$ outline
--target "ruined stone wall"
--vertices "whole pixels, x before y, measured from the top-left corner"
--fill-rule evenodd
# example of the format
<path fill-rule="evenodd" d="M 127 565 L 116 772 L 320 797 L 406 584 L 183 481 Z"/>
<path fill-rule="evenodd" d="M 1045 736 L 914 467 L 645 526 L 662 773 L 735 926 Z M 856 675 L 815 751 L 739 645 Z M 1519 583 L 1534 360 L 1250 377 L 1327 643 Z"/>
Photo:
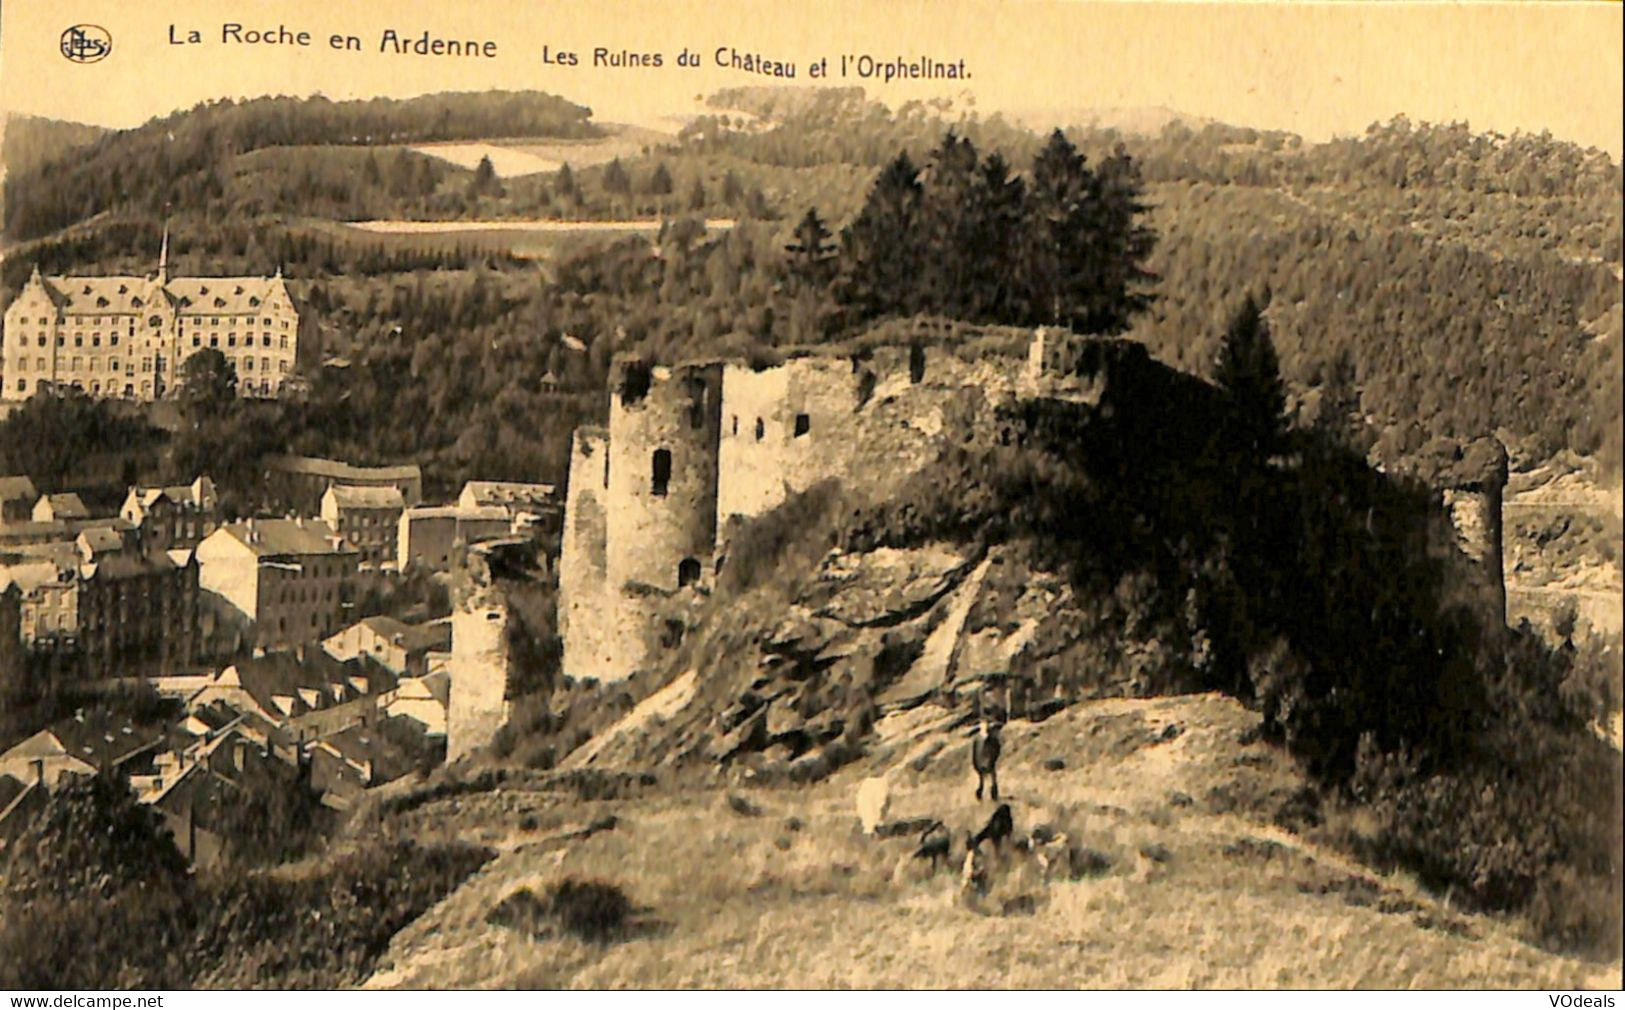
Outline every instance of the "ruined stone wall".
<path fill-rule="evenodd" d="M 763 371 L 732 364 L 725 371 L 718 496 L 719 530 L 733 517 L 755 517 L 823 479 L 835 478 L 882 496 L 930 461 L 961 424 L 973 423 L 978 409 L 1014 389 L 1014 361 L 963 362 L 949 353 L 911 355 L 906 348 L 887 348 L 860 358 L 806 356 Z"/>
<path fill-rule="evenodd" d="M 1445 488 L 1442 492 L 1443 502 L 1455 530 L 1459 549 L 1481 568 L 1483 577 L 1499 613 L 1504 621 L 1507 612 L 1506 591 L 1503 564 L 1503 531 L 1502 527 L 1504 471 L 1502 481 L 1479 484 L 1466 488 Z"/>
<path fill-rule="evenodd" d="M 720 535 L 730 517 L 755 517 L 824 479 L 837 478 L 851 488 L 883 498 L 936 457 L 949 440 L 969 441 L 969 429 L 992 424 L 992 404 L 1012 398 L 1023 373 L 1019 359 L 963 360 L 954 353 L 885 346 L 855 356 L 809 355 L 761 370 L 742 363 L 700 363 L 663 368 L 620 357 L 612 367 L 608 432 L 580 428 L 573 444 L 560 563 L 559 626 L 564 639 L 564 673 L 575 678 L 622 679 L 650 666 L 680 638 L 692 605 L 710 584 Z"/>
<path fill-rule="evenodd" d="M 561 539 L 557 625 L 566 647 L 566 668 L 570 667 L 567 654 L 575 637 L 568 631 L 572 614 L 582 610 L 589 612 L 601 604 L 605 583 L 607 516 L 604 498 L 608 484 L 609 449 L 607 430 L 595 427 L 579 427 L 573 434 Z"/>
<path fill-rule="evenodd" d="M 1452 549 L 1460 552 L 1476 566 L 1490 604 L 1504 621 L 1506 614 L 1506 594 L 1503 557 L 1503 497 L 1508 475 L 1508 462 L 1505 447 L 1494 437 L 1487 436 L 1468 442 L 1439 437 L 1426 445 L 1412 458 L 1401 462 L 1396 468 L 1420 478 L 1435 487 L 1451 526 L 1443 534 L 1448 544 L 1431 543 L 1430 550 Z"/>
<path fill-rule="evenodd" d="M 715 543 L 719 425 L 722 397 L 722 364 L 714 363 L 651 368 L 635 360 L 618 359 L 612 371 L 609 437 L 610 473 L 607 501 L 606 578 L 613 591 L 636 585 L 675 591 L 681 580 L 709 573 Z"/>
<path fill-rule="evenodd" d="M 510 659 L 507 632 L 509 616 L 499 588 L 483 585 L 459 602 L 452 616 L 452 651 L 448 665 L 450 692 L 447 720 L 447 761 L 452 761 L 489 744 L 508 716 L 506 694 Z"/>

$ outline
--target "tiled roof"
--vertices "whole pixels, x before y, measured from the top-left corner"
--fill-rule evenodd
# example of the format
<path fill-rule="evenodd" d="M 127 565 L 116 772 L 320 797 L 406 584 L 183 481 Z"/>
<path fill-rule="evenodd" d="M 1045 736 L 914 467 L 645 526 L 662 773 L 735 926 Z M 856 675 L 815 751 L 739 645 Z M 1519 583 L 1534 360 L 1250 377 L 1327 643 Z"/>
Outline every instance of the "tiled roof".
<path fill-rule="evenodd" d="M 411 625 L 389 616 L 376 616 L 363 619 L 360 623 L 388 641 L 409 651 L 427 650 L 448 647 L 447 636 L 443 625 Z"/>
<path fill-rule="evenodd" d="M 46 292 L 60 311 L 67 315 L 138 314 L 166 300 L 181 316 L 257 314 L 265 303 L 275 296 L 287 297 L 286 285 L 281 277 L 176 277 L 161 285 L 155 277 L 140 277 L 129 275 L 101 276 L 58 276 L 40 277 Z"/>
<path fill-rule="evenodd" d="M 170 279 L 166 289 L 178 312 L 183 315 L 244 314 L 257 313 L 274 295 L 286 295 L 285 285 L 281 277 L 188 277 Z"/>
<path fill-rule="evenodd" d="M 489 481 L 471 481 L 465 484 L 462 494 L 479 506 L 506 505 L 547 505 L 556 502 L 556 488 L 551 484 Z"/>
<path fill-rule="evenodd" d="M 131 488 L 131 492 L 143 507 L 149 507 L 162 496 L 178 504 L 205 507 L 213 505 L 215 494 L 214 485 L 208 477 L 203 477 L 195 484 L 145 487 L 139 485 Z M 202 502 L 199 499 L 198 491 L 201 491 Z"/>
<path fill-rule="evenodd" d="M 155 278 L 126 275 L 109 276 L 50 276 L 41 278 L 46 291 L 60 311 L 74 315 L 85 315 L 140 312 L 164 296 Z"/>
<path fill-rule="evenodd" d="M 0 500 L 6 501 L 25 499 L 31 502 L 37 499 L 38 493 L 29 476 L 9 476 L 0 478 Z"/>
<path fill-rule="evenodd" d="M 161 743 L 165 735 L 163 727 L 139 723 L 104 711 L 93 711 L 62 720 L 19 743 L 4 754 L 5 758 L 27 760 L 68 755 L 98 768 L 118 766 L 132 757 Z"/>
<path fill-rule="evenodd" d="M 82 531 L 79 535 L 79 541 L 93 553 L 101 553 L 107 551 L 115 551 L 121 549 L 125 543 L 118 531 L 108 527 L 92 527 Z"/>
<path fill-rule="evenodd" d="M 76 493 L 57 493 L 44 496 L 44 500 L 48 502 L 55 518 L 59 520 L 89 518 L 89 511 Z"/>
<path fill-rule="evenodd" d="M 327 523 L 313 519 L 253 519 L 226 525 L 221 529 L 262 557 L 281 555 L 344 555 L 357 553 L 356 549 L 340 539 Z"/>
<path fill-rule="evenodd" d="M 310 649 L 301 657 L 292 653 L 280 652 L 241 661 L 233 667 L 236 682 L 268 716 L 279 722 L 321 708 L 392 690 L 398 681 L 386 668 L 366 657 L 340 662 L 320 649 Z"/>

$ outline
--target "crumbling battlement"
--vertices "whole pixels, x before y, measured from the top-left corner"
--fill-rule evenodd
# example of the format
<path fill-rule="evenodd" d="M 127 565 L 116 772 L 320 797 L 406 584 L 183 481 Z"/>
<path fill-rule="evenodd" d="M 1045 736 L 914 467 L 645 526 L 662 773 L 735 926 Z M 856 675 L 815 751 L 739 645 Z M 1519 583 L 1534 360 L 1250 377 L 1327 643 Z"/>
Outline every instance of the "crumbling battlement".
<path fill-rule="evenodd" d="M 773 365 L 701 361 L 665 367 L 625 355 L 612 362 L 608 429 L 579 428 L 573 440 L 561 555 L 559 612 L 566 674 L 610 680 L 628 677 L 682 637 L 684 616 L 714 579 L 719 536 L 728 519 L 755 517 L 826 478 L 843 479 L 881 495 L 929 462 L 965 420 L 1015 396 L 1020 362 L 1000 356 L 968 361 L 950 352 L 929 354 L 919 346 L 882 346 L 846 353 L 805 352 Z"/>

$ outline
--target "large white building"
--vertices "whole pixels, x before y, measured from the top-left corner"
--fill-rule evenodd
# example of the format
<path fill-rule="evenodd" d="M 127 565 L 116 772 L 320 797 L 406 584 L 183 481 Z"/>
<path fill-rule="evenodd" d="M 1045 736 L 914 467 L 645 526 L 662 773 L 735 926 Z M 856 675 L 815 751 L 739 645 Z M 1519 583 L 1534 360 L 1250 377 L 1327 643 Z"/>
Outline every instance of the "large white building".
<path fill-rule="evenodd" d="M 5 313 L 0 349 L 4 399 L 24 399 L 43 389 L 76 387 L 92 396 L 153 400 L 173 395 L 179 387 L 182 365 L 195 351 L 218 349 L 235 368 L 242 396 L 274 397 L 295 369 L 299 316 L 279 270 L 273 277 L 168 277 L 166 238 L 157 273 L 151 276 L 42 276 L 37 268 Z"/>

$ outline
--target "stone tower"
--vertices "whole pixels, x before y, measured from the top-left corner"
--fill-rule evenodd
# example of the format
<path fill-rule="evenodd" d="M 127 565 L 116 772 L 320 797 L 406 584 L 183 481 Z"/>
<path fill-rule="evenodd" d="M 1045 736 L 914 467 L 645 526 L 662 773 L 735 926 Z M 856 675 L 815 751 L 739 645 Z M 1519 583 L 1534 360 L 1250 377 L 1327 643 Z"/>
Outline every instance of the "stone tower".
<path fill-rule="evenodd" d="M 719 440 L 723 367 L 719 362 L 653 367 L 637 359 L 617 358 L 612 369 L 609 438 L 608 530 L 605 568 L 607 585 L 612 592 L 652 589 L 669 592 L 701 581 L 709 575 L 716 537 Z"/>
<path fill-rule="evenodd" d="M 1505 447 L 1495 437 L 1483 437 L 1463 446 L 1459 460 L 1441 473 L 1440 488 L 1443 503 L 1448 511 L 1461 551 L 1480 567 L 1502 622 L 1506 616 L 1506 595 L 1503 562 L 1503 498 L 1508 476 L 1508 459 Z"/>
<path fill-rule="evenodd" d="M 508 717 L 507 687 L 510 663 L 508 632 L 509 614 L 504 594 L 491 577 L 485 557 L 476 549 L 469 551 L 467 581 L 457 587 L 452 622 L 452 652 L 448 665 L 450 688 L 447 729 L 447 762 L 451 761 L 489 744 Z"/>

